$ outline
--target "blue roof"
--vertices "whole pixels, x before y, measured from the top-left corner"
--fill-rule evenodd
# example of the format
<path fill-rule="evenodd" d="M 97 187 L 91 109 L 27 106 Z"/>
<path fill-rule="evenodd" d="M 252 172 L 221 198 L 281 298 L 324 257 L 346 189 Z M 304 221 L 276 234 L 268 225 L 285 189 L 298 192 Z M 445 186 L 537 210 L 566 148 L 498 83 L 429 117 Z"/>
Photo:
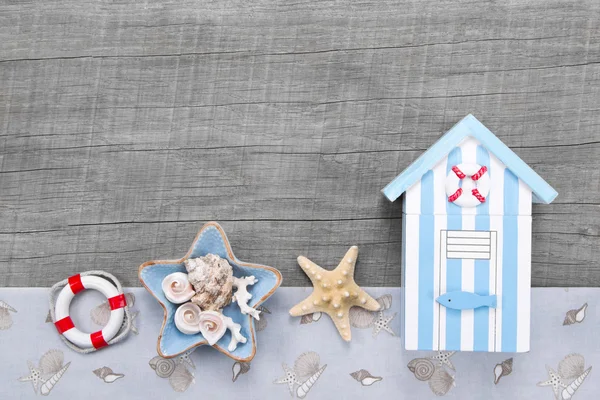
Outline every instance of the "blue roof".
<path fill-rule="evenodd" d="M 487 150 L 491 152 L 530 188 L 534 194 L 532 202 L 549 204 L 554 200 L 558 193 L 542 178 L 477 119 L 470 114 L 459 122 L 445 134 L 432 146 L 382 190 L 384 194 L 390 201 L 394 201 L 431 169 L 466 137 L 472 137 L 478 140 Z"/>

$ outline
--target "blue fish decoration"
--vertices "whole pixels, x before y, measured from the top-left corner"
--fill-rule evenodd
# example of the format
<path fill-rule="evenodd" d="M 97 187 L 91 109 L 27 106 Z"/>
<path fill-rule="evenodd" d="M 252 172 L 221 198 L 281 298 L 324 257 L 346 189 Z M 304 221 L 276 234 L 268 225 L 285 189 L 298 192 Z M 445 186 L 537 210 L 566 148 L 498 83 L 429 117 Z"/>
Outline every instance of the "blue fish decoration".
<path fill-rule="evenodd" d="M 474 293 L 462 291 L 456 291 L 452 292 L 448 292 L 438 297 L 435 301 L 448 308 L 458 310 L 474 309 L 485 306 L 492 308 L 496 308 L 497 303 L 497 299 L 496 295 L 479 295 Z"/>

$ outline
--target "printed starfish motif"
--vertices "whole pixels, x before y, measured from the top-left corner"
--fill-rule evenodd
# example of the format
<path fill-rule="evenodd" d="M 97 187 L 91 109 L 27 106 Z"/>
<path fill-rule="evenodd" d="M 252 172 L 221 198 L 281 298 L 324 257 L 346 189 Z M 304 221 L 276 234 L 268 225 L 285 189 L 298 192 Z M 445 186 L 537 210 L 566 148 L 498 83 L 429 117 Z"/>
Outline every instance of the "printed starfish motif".
<path fill-rule="evenodd" d="M 20 382 L 24 382 L 31 381 L 36 394 L 38 390 L 39 384 L 44 382 L 41 374 L 41 370 L 35 367 L 34 363 L 30 361 L 27 361 L 27 364 L 30 371 L 29 375 L 21 377 L 18 379 Z"/>
<path fill-rule="evenodd" d="M 397 313 L 394 313 L 392 316 L 388 317 L 385 316 L 383 311 L 379 311 L 377 320 L 374 322 L 373 329 L 373 335 L 374 337 L 378 335 L 382 329 L 389 333 L 393 336 L 395 336 L 395 333 L 388 324 L 396 317 Z"/>
<path fill-rule="evenodd" d="M 274 384 L 283 384 L 287 383 L 291 396 L 294 397 L 294 385 L 296 384 L 301 385 L 302 383 L 297 379 L 297 375 L 295 371 L 287 366 L 288 365 L 283 362 L 282 367 L 285 373 L 285 376 L 278 379 L 274 381 Z"/>
<path fill-rule="evenodd" d="M 538 383 L 537 386 L 552 386 L 553 391 L 556 399 L 560 398 L 559 397 L 560 391 L 562 388 L 566 388 L 566 385 L 562 382 L 561 378 L 553 369 L 548 366 L 546 366 L 547 371 L 549 375 L 550 379 Z"/>
<path fill-rule="evenodd" d="M 351 335 L 349 319 L 349 311 L 352 306 L 358 306 L 370 311 L 376 311 L 380 310 L 380 304 L 357 285 L 354 280 L 355 266 L 358 254 L 358 246 L 352 246 L 334 270 L 329 272 L 303 256 L 298 257 L 297 262 L 310 279 L 314 288 L 312 294 L 300 303 L 294 306 L 290 311 L 291 316 L 300 316 L 317 312 L 325 313 L 330 316 L 342 338 L 347 341 L 351 341 Z"/>
<path fill-rule="evenodd" d="M 455 371 L 455 368 L 453 364 L 450 359 L 455 353 L 455 351 L 447 352 L 441 351 L 436 355 L 431 357 L 431 358 L 439 361 L 439 366 L 445 365 L 452 370 Z"/>

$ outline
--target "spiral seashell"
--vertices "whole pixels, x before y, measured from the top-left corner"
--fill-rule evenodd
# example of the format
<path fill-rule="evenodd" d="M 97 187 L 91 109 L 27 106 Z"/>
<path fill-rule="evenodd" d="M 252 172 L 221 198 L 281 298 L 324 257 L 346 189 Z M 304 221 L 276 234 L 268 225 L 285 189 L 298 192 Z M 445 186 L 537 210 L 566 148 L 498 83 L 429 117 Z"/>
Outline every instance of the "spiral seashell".
<path fill-rule="evenodd" d="M 213 311 L 204 311 L 199 314 L 199 329 L 202 334 L 207 341 L 209 345 L 213 345 L 218 342 L 225 333 L 227 328 L 225 321 L 220 313 Z"/>
<path fill-rule="evenodd" d="M 188 272 L 188 280 L 193 285 L 196 294 L 190 299 L 203 310 L 220 310 L 231 302 L 233 293 L 233 270 L 228 261 L 214 254 L 209 254 L 205 256 L 183 261 Z"/>
<path fill-rule="evenodd" d="M 446 394 L 455 384 L 454 377 L 449 374 L 445 369 L 440 367 L 441 368 L 436 368 L 429 381 L 429 385 L 432 392 L 438 396 L 442 396 Z"/>
<path fill-rule="evenodd" d="M 180 272 L 176 272 L 166 276 L 162 282 L 162 289 L 168 301 L 175 304 L 181 304 L 190 300 L 195 294 L 194 288 L 188 280 L 187 274 Z"/>
<path fill-rule="evenodd" d="M 232 381 L 235 382 L 239 376 L 240 375 L 247 373 L 250 369 L 251 367 L 249 362 L 235 362 L 232 367 Z"/>
<path fill-rule="evenodd" d="M 176 368 L 176 364 L 174 360 L 170 359 L 166 359 L 159 356 L 157 356 L 150 360 L 149 364 L 155 371 L 158 376 L 162 378 L 167 378 L 171 376 Z"/>
<path fill-rule="evenodd" d="M 407 366 L 411 372 L 413 372 L 415 376 L 418 380 L 425 381 L 429 380 L 432 376 L 435 370 L 435 366 L 431 360 L 423 358 L 418 358 L 411 360 Z"/>
<path fill-rule="evenodd" d="M 196 304 L 192 303 L 186 303 L 178 307 L 175 313 L 174 320 L 176 326 L 179 331 L 185 334 L 191 335 L 196 334 L 201 331 L 200 326 L 200 315 L 202 311 Z"/>
<path fill-rule="evenodd" d="M 382 377 L 372 376 L 369 371 L 365 370 L 366 369 L 361 369 L 361 370 L 350 373 L 350 375 L 364 386 L 370 386 L 375 383 L 382 380 L 383 379 Z"/>
<path fill-rule="evenodd" d="M 494 383 L 497 385 L 501 377 L 508 375 L 512 372 L 513 358 L 508 358 L 510 359 L 505 360 L 501 363 L 495 365 L 494 370 Z"/>
<path fill-rule="evenodd" d="M 566 313 L 563 325 L 571 325 L 577 323 L 581 323 L 585 318 L 588 305 L 586 302 L 581 308 L 577 309 L 570 310 Z"/>

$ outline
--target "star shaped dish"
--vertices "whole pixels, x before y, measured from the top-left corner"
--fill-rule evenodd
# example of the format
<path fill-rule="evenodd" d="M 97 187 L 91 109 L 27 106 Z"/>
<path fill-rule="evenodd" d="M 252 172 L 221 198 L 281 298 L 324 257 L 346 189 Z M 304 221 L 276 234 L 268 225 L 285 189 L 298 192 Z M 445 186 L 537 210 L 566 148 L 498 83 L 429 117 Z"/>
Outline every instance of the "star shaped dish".
<path fill-rule="evenodd" d="M 378 311 L 380 307 L 379 303 L 358 286 L 354 280 L 355 266 L 358 254 L 358 246 L 352 246 L 334 270 L 330 271 L 324 269 L 303 256 L 298 257 L 298 263 L 311 280 L 314 288 L 313 292 L 310 296 L 290 310 L 290 316 L 300 316 L 317 312 L 325 313 L 330 316 L 342 338 L 347 341 L 351 341 L 351 335 L 349 319 L 349 311 L 351 307 L 358 306 L 370 311 Z"/>
<path fill-rule="evenodd" d="M 158 339 L 157 348 L 158 354 L 165 358 L 175 357 L 195 347 L 207 344 L 202 334 L 186 335 L 177 329 L 174 322 L 174 316 L 178 306 L 168 301 L 164 295 L 161 284 L 163 279 L 168 275 L 175 272 L 186 272 L 184 261 L 189 258 L 196 258 L 210 254 L 215 254 L 227 260 L 233 269 L 234 277 L 255 276 L 258 280 L 256 284 L 247 288 L 252 296 L 248 305 L 254 308 L 270 297 L 280 285 L 282 280 L 281 274 L 277 269 L 267 266 L 239 261 L 234 255 L 225 233 L 220 225 L 215 222 L 209 222 L 202 227 L 194 240 L 190 249 L 184 257 L 178 260 L 165 261 L 155 260 L 146 262 L 139 267 L 139 279 L 144 286 L 157 300 L 164 310 L 164 318 Z M 239 344 L 232 353 L 227 348 L 232 336 L 229 330 L 213 347 L 236 361 L 245 362 L 251 361 L 256 352 L 256 344 L 254 319 L 249 315 L 242 315 L 239 308 L 234 302 L 223 308 L 223 314 L 233 319 L 233 321 L 241 325 L 241 334 L 248 339 L 245 344 Z"/>

